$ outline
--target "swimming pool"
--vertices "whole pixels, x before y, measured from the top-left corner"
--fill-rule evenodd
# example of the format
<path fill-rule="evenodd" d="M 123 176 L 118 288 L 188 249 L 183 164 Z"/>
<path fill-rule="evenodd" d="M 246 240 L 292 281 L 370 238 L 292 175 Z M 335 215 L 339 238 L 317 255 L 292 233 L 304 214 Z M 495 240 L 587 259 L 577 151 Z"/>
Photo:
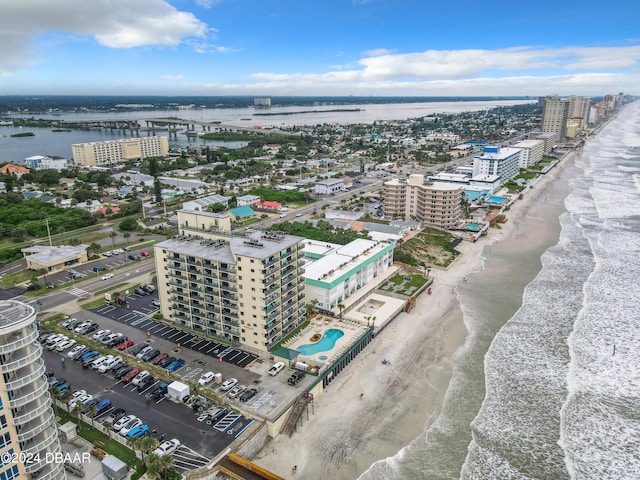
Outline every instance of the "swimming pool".
<path fill-rule="evenodd" d="M 474 222 L 469 222 L 471 223 L 467 223 L 464 228 L 465 230 L 478 231 L 482 228 L 482 225 L 479 224 Z"/>
<path fill-rule="evenodd" d="M 304 355 L 312 355 L 317 353 L 331 350 L 335 345 L 336 341 L 343 336 L 344 336 L 344 332 L 338 329 L 330 329 L 325 332 L 323 338 L 319 342 L 312 344 L 307 344 L 299 346 L 295 349 Z"/>
<path fill-rule="evenodd" d="M 505 197 L 497 196 L 492 196 L 488 201 L 493 204 L 498 204 L 502 203 L 505 199 Z"/>

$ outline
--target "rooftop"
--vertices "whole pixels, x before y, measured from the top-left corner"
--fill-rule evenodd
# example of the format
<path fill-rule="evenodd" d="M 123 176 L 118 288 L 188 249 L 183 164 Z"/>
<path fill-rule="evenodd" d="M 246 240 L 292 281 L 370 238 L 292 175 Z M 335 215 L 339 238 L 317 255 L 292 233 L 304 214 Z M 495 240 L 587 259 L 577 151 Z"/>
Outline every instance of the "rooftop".
<path fill-rule="evenodd" d="M 15 300 L 0 300 L 0 333 L 7 333 L 5 330 L 9 331 L 16 327 L 21 327 L 35 320 L 35 309 L 29 305 Z"/>

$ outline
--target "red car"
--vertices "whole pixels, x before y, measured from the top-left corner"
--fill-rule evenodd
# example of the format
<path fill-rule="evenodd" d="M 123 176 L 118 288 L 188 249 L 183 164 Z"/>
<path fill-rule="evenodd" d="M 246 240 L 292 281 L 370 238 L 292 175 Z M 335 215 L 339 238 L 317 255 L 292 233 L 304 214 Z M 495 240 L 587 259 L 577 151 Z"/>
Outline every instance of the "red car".
<path fill-rule="evenodd" d="M 149 254 L 147 251 L 141 251 L 140 254 L 142 257 L 146 257 L 150 255 Z"/>
<path fill-rule="evenodd" d="M 126 374 L 122 379 L 122 380 L 124 383 L 128 383 L 136 376 L 140 373 L 140 370 L 136 368 L 134 368 Z"/>
<path fill-rule="evenodd" d="M 130 340 L 128 340 L 118 345 L 118 349 L 120 350 L 124 350 L 134 345 L 134 341 Z"/>
<path fill-rule="evenodd" d="M 157 365 L 164 359 L 168 357 L 168 354 L 166 353 L 162 353 L 152 360 L 152 364 Z"/>

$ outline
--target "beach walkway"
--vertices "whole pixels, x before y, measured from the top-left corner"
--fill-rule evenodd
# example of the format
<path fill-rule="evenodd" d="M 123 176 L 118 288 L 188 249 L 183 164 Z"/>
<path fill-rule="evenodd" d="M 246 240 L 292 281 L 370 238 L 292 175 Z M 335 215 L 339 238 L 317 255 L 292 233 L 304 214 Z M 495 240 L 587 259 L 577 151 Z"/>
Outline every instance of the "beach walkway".
<path fill-rule="evenodd" d="M 282 428 L 280 433 L 287 435 L 290 437 L 296 429 L 296 425 L 302 414 L 307 407 L 309 403 L 313 402 L 313 395 L 307 392 L 305 392 L 299 396 L 284 424 Z"/>

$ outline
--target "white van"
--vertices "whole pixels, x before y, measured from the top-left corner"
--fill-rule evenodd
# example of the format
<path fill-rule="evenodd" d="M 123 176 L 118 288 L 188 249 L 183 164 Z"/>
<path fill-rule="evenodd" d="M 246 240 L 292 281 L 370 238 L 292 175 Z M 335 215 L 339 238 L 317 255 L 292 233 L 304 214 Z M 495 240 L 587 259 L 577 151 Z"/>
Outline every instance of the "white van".
<path fill-rule="evenodd" d="M 269 375 L 274 376 L 284 369 L 285 365 L 283 362 L 276 362 L 269 370 Z"/>

